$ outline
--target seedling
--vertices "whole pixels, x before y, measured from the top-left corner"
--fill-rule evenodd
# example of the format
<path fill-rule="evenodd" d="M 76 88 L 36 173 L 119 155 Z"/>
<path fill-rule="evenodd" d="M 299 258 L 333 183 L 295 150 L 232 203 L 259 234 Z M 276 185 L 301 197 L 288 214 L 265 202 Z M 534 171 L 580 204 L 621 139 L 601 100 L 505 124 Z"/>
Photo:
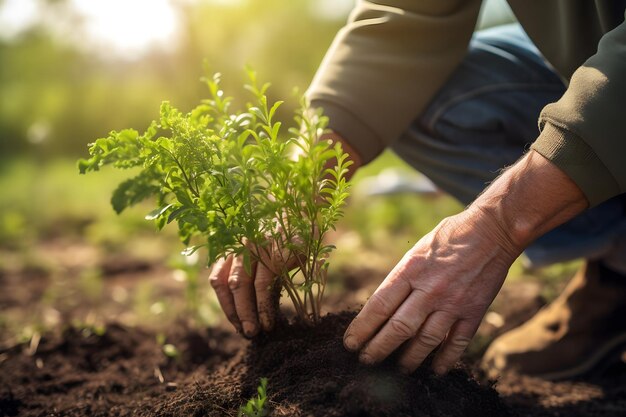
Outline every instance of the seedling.
<path fill-rule="evenodd" d="M 180 353 L 176 346 L 172 344 L 164 344 L 163 347 L 163 351 L 166 356 L 174 359 L 179 357 Z"/>
<path fill-rule="evenodd" d="M 254 262 L 261 262 L 276 274 L 280 286 L 289 296 L 299 317 L 307 323 L 316 323 L 320 316 L 321 303 L 327 279 L 328 255 L 335 247 L 324 243 L 324 237 L 342 215 L 349 187 L 346 177 L 351 162 L 341 146 L 320 139 L 329 121 L 321 113 L 311 111 L 303 98 L 294 118 L 295 124 L 285 135 L 274 115 L 282 102 L 269 103 L 266 94 L 269 84 L 259 86 L 254 71 L 248 71 L 249 84 L 244 87 L 252 94 L 254 103 L 248 103 L 243 111 L 231 111 L 232 98 L 226 97 L 221 89 L 219 74 L 205 80 L 211 96 L 185 115 L 167 102 L 161 104 L 160 119 L 151 123 L 143 135 L 132 129 L 111 132 L 108 137 L 99 139 L 89 146 L 90 158 L 78 161 L 80 173 L 99 170 L 105 164 L 121 169 L 137 168 L 140 173 L 117 186 L 110 201 L 117 213 L 149 197 L 155 197 L 158 207 L 145 217 L 155 221 L 159 229 L 172 222 L 177 222 L 180 239 L 188 246 L 182 253 L 189 256 L 201 248 L 206 249 L 209 267 L 220 258 L 233 255 L 242 257 L 249 273 Z"/>
<path fill-rule="evenodd" d="M 257 388 L 258 395 L 251 398 L 245 405 L 241 406 L 238 413 L 238 417 L 264 417 L 268 415 L 268 411 L 266 407 L 267 397 L 267 378 L 261 378 L 259 386 Z"/>

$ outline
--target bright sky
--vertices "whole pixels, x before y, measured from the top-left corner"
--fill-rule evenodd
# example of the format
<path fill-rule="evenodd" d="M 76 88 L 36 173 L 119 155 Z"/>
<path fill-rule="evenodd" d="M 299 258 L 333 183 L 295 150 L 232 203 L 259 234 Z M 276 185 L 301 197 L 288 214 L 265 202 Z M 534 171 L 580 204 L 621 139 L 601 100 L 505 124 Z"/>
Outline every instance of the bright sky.
<path fill-rule="evenodd" d="M 23 27 L 28 26 L 36 21 L 37 17 L 37 5 L 35 1 L 25 0 L 4 0 L 0 9 L 0 26 L 3 36 L 12 36 L 21 30 Z"/>
<path fill-rule="evenodd" d="M 77 11 L 87 19 L 85 27 L 88 36 L 104 46 L 109 46 L 123 53 L 134 54 L 142 51 L 153 45 L 165 46 L 174 44 L 177 31 L 177 16 L 174 8 L 169 0 L 71 0 Z"/>
<path fill-rule="evenodd" d="M 99 48 L 103 48 L 121 55 L 132 56 L 145 51 L 153 46 L 167 47 L 175 45 L 178 28 L 178 19 L 176 13 L 176 9 L 172 4 L 172 0 L 69 0 L 70 4 L 84 20 L 85 33 L 80 34 L 87 41 Z M 0 36 L 5 37 L 13 36 L 34 23 L 41 21 L 51 22 L 53 26 L 63 20 L 40 13 L 44 10 L 39 0 L 4 0 L 0 9 Z M 66 33 L 69 28 L 58 28 Z"/>

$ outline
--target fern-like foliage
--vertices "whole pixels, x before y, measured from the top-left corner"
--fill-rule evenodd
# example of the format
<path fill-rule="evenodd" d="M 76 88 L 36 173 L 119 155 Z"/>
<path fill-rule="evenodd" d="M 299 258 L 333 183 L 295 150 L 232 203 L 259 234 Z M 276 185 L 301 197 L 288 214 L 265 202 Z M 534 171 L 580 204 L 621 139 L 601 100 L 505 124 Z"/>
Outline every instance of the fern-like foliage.
<path fill-rule="evenodd" d="M 232 110 L 232 99 L 221 90 L 219 73 L 205 80 L 211 96 L 189 112 L 184 114 L 166 101 L 161 105 L 160 116 L 142 134 L 132 129 L 111 132 L 107 137 L 98 139 L 89 146 L 90 157 L 77 162 L 81 173 L 96 171 L 106 164 L 121 169 L 135 168 L 139 173 L 119 185 L 110 200 L 117 213 L 147 198 L 154 198 L 158 206 L 145 218 L 154 221 L 160 230 L 169 223 L 177 222 L 180 239 L 188 246 L 182 253 L 191 254 L 201 248 L 206 248 L 208 266 L 228 255 L 242 256 L 249 272 L 253 261 L 262 262 L 281 256 L 283 262 L 273 262 L 268 267 L 276 272 L 282 288 L 287 292 L 301 318 L 309 322 L 317 321 L 327 276 L 327 257 L 334 247 L 324 243 L 324 237 L 342 215 L 342 209 L 348 196 L 349 184 L 346 177 L 351 161 L 339 144 L 331 145 L 328 141 L 320 140 L 329 120 L 320 113 L 311 111 L 303 98 L 294 119 L 294 126 L 285 133 L 275 115 L 282 102 L 269 103 L 266 94 L 269 84 L 259 86 L 254 71 L 248 71 L 249 83 L 245 87 L 252 96 L 252 102 L 239 111 Z M 299 148 L 299 157 L 293 157 L 295 148 Z"/>

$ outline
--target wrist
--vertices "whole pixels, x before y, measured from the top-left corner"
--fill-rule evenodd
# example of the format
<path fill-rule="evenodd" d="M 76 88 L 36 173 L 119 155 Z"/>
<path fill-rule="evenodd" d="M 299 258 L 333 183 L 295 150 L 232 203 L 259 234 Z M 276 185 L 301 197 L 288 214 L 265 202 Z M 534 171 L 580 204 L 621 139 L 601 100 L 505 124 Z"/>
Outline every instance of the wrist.
<path fill-rule="evenodd" d="M 494 181 L 475 201 L 468 209 L 475 211 L 495 228 L 499 229 L 510 247 L 519 253 L 537 238 L 583 211 L 588 205 L 583 193 L 573 181 L 560 169 L 536 152 L 531 151 Z"/>
<path fill-rule="evenodd" d="M 510 264 L 521 254 L 525 247 L 514 238 L 496 212 L 477 205 L 470 205 L 464 212 L 460 213 L 457 222 L 457 228 L 461 229 L 467 227 L 467 232 L 472 234 L 475 239 L 476 249 L 494 255 Z"/>

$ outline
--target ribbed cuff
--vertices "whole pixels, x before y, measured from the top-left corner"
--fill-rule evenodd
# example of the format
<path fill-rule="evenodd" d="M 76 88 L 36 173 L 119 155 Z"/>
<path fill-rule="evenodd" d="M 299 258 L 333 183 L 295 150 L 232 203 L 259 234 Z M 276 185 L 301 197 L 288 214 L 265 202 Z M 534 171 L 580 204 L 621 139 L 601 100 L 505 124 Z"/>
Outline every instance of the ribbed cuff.
<path fill-rule="evenodd" d="M 314 108 L 322 108 L 325 116 L 329 117 L 329 123 L 328 128 L 332 130 L 336 133 L 352 147 L 359 155 L 363 164 L 368 163 L 376 157 L 384 150 L 385 146 L 382 141 L 368 125 L 351 112 L 344 107 L 332 101 L 320 96 L 312 96 L 310 99 L 310 105 Z"/>
<path fill-rule="evenodd" d="M 538 138 L 533 144 L 531 148 L 552 162 L 570 177 L 584 193 L 591 207 L 595 206 L 616 195 L 620 194 L 620 189 L 617 182 L 610 172 L 591 147 L 581 138 L 575 134 L 550 122 L 542 121 L 542 131 Z"/>

